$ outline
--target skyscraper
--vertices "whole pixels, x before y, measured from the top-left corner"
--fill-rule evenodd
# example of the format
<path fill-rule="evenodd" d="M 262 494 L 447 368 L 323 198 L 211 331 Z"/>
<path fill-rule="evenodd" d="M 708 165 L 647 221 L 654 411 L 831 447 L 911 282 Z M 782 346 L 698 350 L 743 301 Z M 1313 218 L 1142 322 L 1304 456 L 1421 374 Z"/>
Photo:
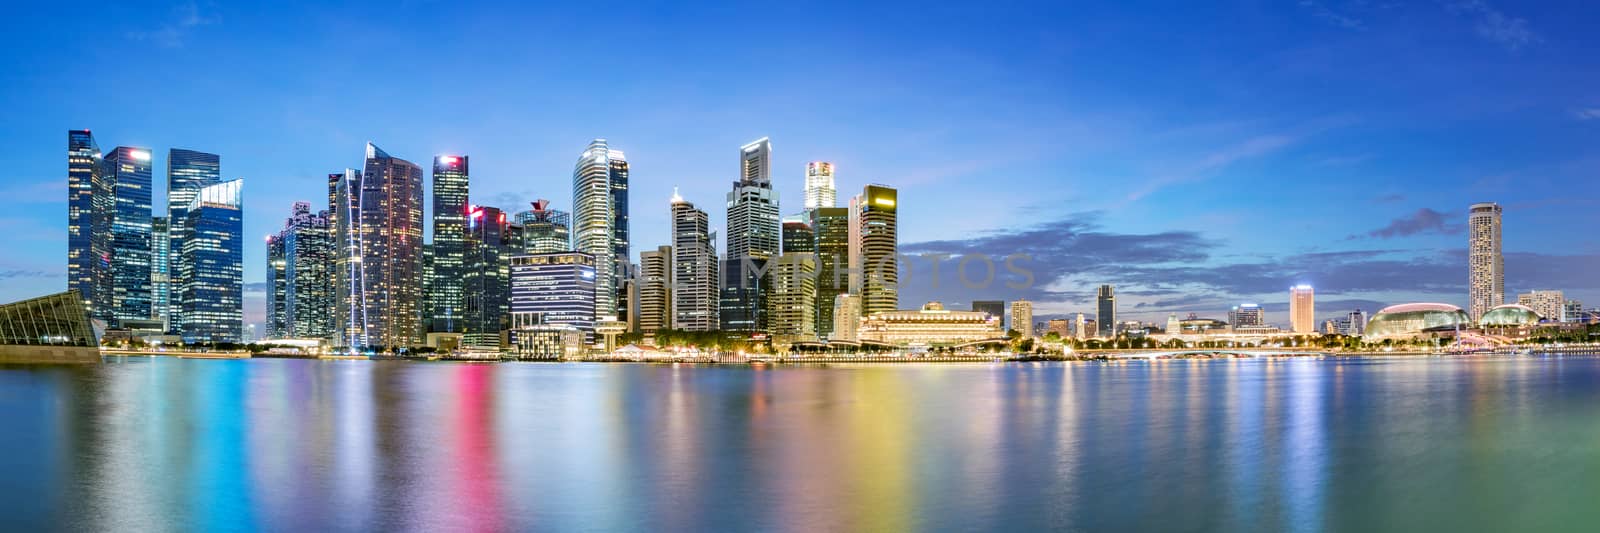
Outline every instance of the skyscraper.
<path fill-rule="evenodd" d="M 897 310 L 898 304 L 897 218 L 897 190 L 881 185 L 867 185 L 862 194 L 852 198 L 849 216 L 850 239 L 849 246 L 851 277 L 850 293 L 861 295 L 863 315 Z"/>
<path fill-rule="evenodd" d="M 521 236 L 523 253 L 530 254 L 566 252 L 572 249 L 570 232 L 571 218 L 568 213 L 550 208 L 550 200 L 540 199 L 531 203 L 532 210 L 517 213 L 514 218 L 514 222 L 523 228 Z"/>
<path fill-rule="evenodd" d="M 1303 284 L 1291 287 L 1290 302 L 1290 312 L 1291 332 L 1299 334 L 1316 334 L 1315 326 L 1314 293 L 1312 286 Z"/>
<path fill-rule="evenodd" d="M 1006 319 L 1006 306 L 1004 301 L 994 300 L 995 301 L 983 300 L 971 301 L 971 311 L 988 313 L 997 319 L 1004 330 Z"/>
<path fill-rule="evenodd" d="M 200 187 L 192 198 L 187 211 L 178 263 L 180 310 L 178 317 L 179 331 L 185 342 L 241 342 L 243 338 L 242 310 L 243 254 L 242 178 Z"/>
<path fill-rule="evenodd" d="M 820 207 L 806 211 L 810 216 L 810 225 L 815 237 L 817 307 L 816 327 L 820 338 L 830 338 L 834 325 L 835 297 L 849 291 L 849 278 L 844 271 L 849 268 L 850 254 L 850 217 L 848 208 L 832 207 Z"/>
<path fill-rule="evenodd" d="M 814 252 L 816 247 L 815 233 L 804 219 L 804 215 L 797 215 L 790 217 L 785 217 L 782 223 L 782 253 L 799 252 Z"/>
<path fill-rule="evenodd" d="M 625 266 L 631 259 L 628 191 L 629 187 L 629 164 L 623 151 L 608 148 L 608 163 L 610 190 L 610 198 L 612 206 L 612 235 L 613 257 L 618 263 L 618 267 L 625 270 Z M 621 269 L 614 276 L 624 277 Z"/>
<path fill-rule="evenodd" d="M 592 337 L 597 319 L 595 314 L 597 293 L 597 267 L 592 256 L 579 252 L 562 252 L 549 254 L 520 255 L 509 258 L 510 280 L 509 310 L 514 324 L 538 324 L 571 326 Z"/>
<path fill-rule="evenodd" d="M 516 253 L 507 239 L 510 227 L 504 212 L 492 207 L 472 206 L 467 217 L 467 249 L 463 266 L 464 274 L 462 284 L 466 302 L 459 317 L 449 317 L 461 322 L 461 326 L 450 330 L 465 332 L 463 340 L 466 345 L 482 348 L 499 348 L 499 336 L 509 303 L 509 258 Z"/>
<path fill-rule="evenodd" d="M 1012 302 L 1011 307 L 1010 329 L 1018 331 L 1022 339 L 1030 338 L 1034 336 L 1033 325 L 1033 310 L 1031 301 L 1023 299 L 1019 299 Z"/>
<path fill-rule="evenodd" d="M 717 260 L 713 242 L 708 232 L 708 218 L 706 213 L 675 194 L 671 203 L 673 240 L 672 245 L 672 329 L 691 331 L 709 331 L 717 328 L 718 320 Z"/>
<path fill-rule="evenodd" d="M 770 169 L 771 145 L 766 137 L 740 147 L 740 178 L 727 195 L 727 246 L 722 268 L 720 312 L 720 328 L 726 331 L 761 331 L 766 328 L 762 286 L 763 278 L 759 273 L 765 269 L 767 261 L 778 255 L 781 245 L 778 193 L 772 188 Z"/>
<path fill-rule="evenodd" d="M 1527 293 L 1518 294 L 1517 303 L 1529 307 L 1539 314 L 1543 319 L 1560 322 L 1566 321 L 1565 313 L 1567 301 L 1562 290 L 1534 290 Z"/>
<path fill-rule="evenodd" d="M 787 252 L 774 258 L 766 274 L 768 293 L 765 297 L 771 337 L 775 344 L 791 344 L 797 342 L 813 342 L 817 340 L 815 325 L 816 314 L 815 261 L 813 252 Z"/>
<path fill-rule="evenodd" d="M 422 299 L 423 191 L 422 169 L 411 162 L 392 157 L 369 142 L 366 147 L 365 171 L 360 175 L 361 180 L 357 234 L 361 282 L 360 304 L 364 321 L 359 346 L 409 347 L 420 339 L 424 303 Z"/>
<path fill-rule="evenodd" d="M 334 271 L 336 298 L 334 313 L 336 325 L 335 345 L 353 349 L 367 345 L 366 329 L 367 323 L 363 295 L 361 234 L 360 230 L 362 177 L 360 171 L 346 168 L 343 172 L 329 174 L 330 200 L 330 221 L 336 248 Z"/>
<path fill-rule="evenodd" d="M 862 302 L 861 298 L 857 295 L 846 293 L 837 294 L 832 306 L 834 322 L 829 338 L 830 341 L 840 341 L 855 342 L 859 340 L 859 327 L 862 316 L 861 306 Z"/>
<path fill-rule="evenodd" d="M 312 213 L 310 202 L 295 202 L 282 230 L 277 234 L 268 237 L 269 300 L 266 333 L 269 337 L 292 338 L 329 338 L 335 333 L 335 260 L 338 253 L 328 211 Z"/>
<path fill-rule="evenodd" d="M 465 275 L 469 181 L 469 157 L 464 155 L 439 155 L 434 158 L 432 180 L 433 191 L 432 220 L 433 277 L 428 288 L 429 305 L 428 312 L 430 331 L 445 332 L 460 332 L 460 319 L 464 310 L 463 279 Z"/>
<path fill-rule="evenodd" d="M 111 316 L 115 324 L 125 320 L 148 320 L 152 313 L 151 261 L 152 215 L 152 179 L 151 152 L 148 148 L 118 147 L 104 157 L 105 173 L 113 192 L 113 208 L 111 212 Z"/>
<path fill-rule="evenodd" d="M 1477 320 L 1490 309 L 1504 303 L 1505 296 L 1504 283 L 1504 265 L 1501 240 L 1502 230 L 1502 209 L 1497 203 L 1479 203 L 1471 206 L 1469 214 L 1469 313 L 1472 320 Z"/>
<path fill-rule="evenodd" d="M 68 288 L 77 294 L 93 318 L 110 321 L 110 311 L 111 211 L 114 201 L 102 154 L 89 130 L 68 130 Z"/>
<path fill-rule="evenodd" d="M 815 161 L 807 163 L 805 185 L 804 206 L 806 210 L 821 208 L 836 207 L 836 196 L 834 174 L 834 166 L 831 162 Z"/>
<path fill-rule="evenodd" d="M 182 251 L 181 237 L 185 234 L 186 212 L 190 203 L 200 188 L 221 182 L 220 155 L 179 148 L 169 149 L 167 164 L 167 214 L 169 225 L 167 247 L 169 251 L 169 273 L 177 271 L 176 258 Z M 165 299 L 169 302 L 168 309 L 159 311 L 163 315 L 177 315 L 180 303 L 175 296 L 168 295 Z"/>
<path fill-rule="evenodd" d="M 174 257 L 169 248 L 171 242 L 170 235 L 170 219 L 166 216 L 153 216 L 152 221 L 152 237 L 151 241 L 152 259 L 151 277 L 152 299 L 151 319 L 169 320 L 174 315 L 171 304 L 171 279 L 172 275 L 171 264 Z M 166 321 L 165 327 L 170 328 L 172 324 Z"/>
<path fill-rule="evenodd" d="M 638 303 L 639 313 L 634 325 L 637 332 L 652 336 L 657 330 L 672 328 L 672 272 L 673 250 L 671 246 L 661 246 L 654 250 L 643 251 L 640 255 L 638 282 Z"/>
<path fill-rule="evenodd" d="M 604 317 L 617 315 L 618 261 L 616 254 L 616 209 L 612 178 L 611 152 L 605 139 L 594 139 L 575 163 L 573 175 L 573 249 L 593 256 L 599 274 L 596 283 L 596 315 Z"/>
<path fill-rule="evenodd" d="M 1116 310 L 1114 290 L 1113 285 L 1101 285 L 1097 291 L 1097 297 L 1098 313 L 1096 319 L 1099 336 L 1108 338 L 1116 335 Z"/>

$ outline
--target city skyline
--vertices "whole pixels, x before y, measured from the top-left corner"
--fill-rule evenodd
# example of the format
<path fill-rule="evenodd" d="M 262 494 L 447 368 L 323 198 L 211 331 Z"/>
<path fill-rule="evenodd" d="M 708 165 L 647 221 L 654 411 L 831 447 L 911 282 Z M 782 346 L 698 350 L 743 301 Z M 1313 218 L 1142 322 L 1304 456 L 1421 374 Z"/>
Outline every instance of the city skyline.
<path fill-rule="evenodd" d="M 1593 163 L 1576 148 L 1594 141 L 1597 121 L 1580 118 L 1595 103 L 1574 95 L 1527 104 L 1528 92 L 1497 86 L 1525 99 L 1521 105 L 1464 118 L 1426 107 L 1452 121 L 1484 122 L 1459 134 L 1442 125 L 1399 126 L 1371 103 L 1333 102 L 1320 116 L 1277 118 L 1272 105 L 1243 105 L 1234 116 L 1208 111 L 1187 115 L 1157 104 L 1128 130 L 1106 130 L 1106 145 L 1030 145 L 1028 162 L 1045 166 L 1020 178 L 1016 162 L 989 153 L 1005 134 L 1037 132 L 1010 115 L 973 129 L 974 117 L 957 115 L 946 129 L 918 137 L 909 126 L 885 126 L 885 118 L 910 118 L 918 128 L 930 127 L 927 98 L 960 99 L 936 84 L 924 96 L 858 88 L 858 98 L 876 101 L 900 95 L 909 107 L 894 115 L 864 114 L 864 133 L 847 133 L 816 111 L 852 114 L 861 103 L 801 97 L 801 113 L 756 110 L 746 117 L 708 111 L 713 94 L 670 93 L 669 97 L 708 119 L 682 133 L 657 121 L 620 118 L 634 106 L 606 110 L 594 122 L 559 113 L 541 130 L 512 124 L 514 144 L 491 139 L 487 119 L 470 112 L 449 121 L 430 116 L 421 93 L 391 96 L 388 103 L 416 118 L 350 119 L 350 112 L 328 113 L 344 124 L 318 135 L 270 118 L 259 133 L 217 131 L 194 110 L 160 115 L 189 100 L 147 93 L 155 86 L 137 79 L 118 93 L 68 85 L 59 98 L 33 86 L 61 75 L 48 68 L 5 92 L 11 99 L 42 109 L 0 129 L 19 162 L 20 177 L 3 187 L 22 204 L 6 221 L 20 252 L 5 260 L 4 301 L 26 298 L 29 285 L 66 285 L 61 219 L 67 202 L 59 141 L 62 129 L 92 128 L 101 147 L 150 147 L 152 174 L 167 166 L 169 148 L 180 147 L 219 155 L 226 160 L 221 177 L 274 185 L 251 188 L 244 214 L 247 243 L 273 232 L 294 200 L 318 200 L 322 175 L 357 165 L 353 153 L 368 138 L 409 162 L 452 153 L 474 154 L 473 202 L 515 212 L 537 197 L 553 198 L 556 209 L 572 210 L 565 180 L 574 151 L 587 139 L 602 137 L 629 150 L 635 252 L 670 242 L 663 205 L 672 186 L 684 187 L 684 198 L 711 207 L 733 179 L 724 154 L 750 139 L 769 135 L 782 145 L 770 164 L 785 216 L 799 210 L 808 161 L 834 162 L 838 190 L 855 191 L 872 182 L 895 186 L 905 204 L 899 225 L 902 252 L 1035 253 L 1041 283 L 1030 292 L 968 291 L 951 282 L 934 291 L 909 285 L 898 307 L 915 308 L 928 299 L 955 305 L 974 299 L 1032 299 L 1040 318 L 1093 310 L 1094 286 L 1116 285 L 1119 316 L 1155 321 L 1170 312 L 1218 316 L 1240 301 L 1261 302 L 1273 322 L 1286 323 L 1286 286 L 1304 282 L 1318 288 L 1317 319 L 1409 301 L 1439 301 L 1467 307 L 1465 208 L 1475 202 L 1496 202 L 1504 206 L 1505 297 L 1535 290 L 1562 290 L 1575 299 L 1600 302 L 1600 283 L 1585 274 L 1597 264 L 1594 238 L 1557 239 L 1558 229 L 1584 221 L 1594 197 Z M 1436 28 L 1453 47 L 1417 51 L 1424 58 L 1449 59 L 1471 72 L 1556 76 L 1544 62 L 1571 57 L 1562 28 L 1548 13 L 1511 13 L 1544 36 L 1512 49 L 1476 34 L 1467 15 L 1417 7 L 1415 15 L 1459 23 Z M 1303 7 L 1285 6 L 1261 15 L 1289 23 L 1345 49 L 1371 53 L 1372 42 L 1398 32 L 1369 12 L 1365 31 L 1349 33 Z M 179 63 L 196 60 L 201 46 L 230 46 L 217 30 L 235 27 L 241 15 L 219 10 L 172 48 L 113 32 L 93 39 L 117 39 Z M 266 250 L 253 243 L 245 249 L 248 322 L 260 322 Z M 881 62 L 837 71 L 842 79 L 870 86 L 885 79 L 868 67 L 932 75 L 904 62 Z M 1079 129 L 1116 122 L 1085 111 L 1046 106 L 1041 112 Z M 64 106 L 50 103 L 69 96 L 95 101 L 145 98 L 150 110 L 136 113 L 117 106 Z M 1373 133 L 1425 139 L 1383 146 L 1350 139 Z M 1314 194 L 1330 205 L 1277 205 L 1282 194 Z M 1125 166 L 1138 154 L 1156 149 L 1164 153 L 1156 169 Z M 1065 75 L 1030 79 L 1039 89 L 1064 88 L 1077 78 Z M 1310 54 L 1311 45 L 1282 36 L 1253 35 Z M 1419 84 L 1438 89 L 1452 77 L 1418 72 Z M 252 111 L 213 111 L 217 121 L 250 120 Z M 1090 86 L 1090 92 L 1128 86 L 1125 74 Z M 940 206 L 965 206 L 986 216 L 948 217 Z M 726 234 L 723 210 L 709 207 L 711 230 Z M 1027 59 L 1067 61 L 1071 56 L 1029 49 Z M 762 81 L 781 79 L 787 64 L 757 70 Z M 1013 89 L 981 84 L 974 94 L 993 97 Z M 1296 80 L 1266 79 L 1263 90 L 1289 89 Z M 1422 97 L 1395 86 L 1379 86 L 1408 102 Z M 1031 231 L 1058 236 L 1050 246 L 1028 241 Z M 1320 73 L 1320 79 L 1352 83 L 1371 79 Z M 1129 184 L 1110 192 L 1093 185 L 1109 178 Z M 1138 115 L 1126 106 L 1109 105 L 1107 116 Z M 994 59 L 1000 48 L 979 48 L 975 59 Z M 1102 94 L 1087 96 L 1086 105 L 1117 102 Z M 442 124 L 436 131 L 410 127 L 412 120 Z M 516 107 L 510 117 L 533 117 L 534 108 Z M 672 74 L 651 71 L 648 78 L 671 82 Z M 998 64 L 999 73 L 1018 72 L 1018 64 Z M 155 178 L 154 198 L 163 198 L 165 184 Z M 303 114 L 321 103 L 289 105 Z M 284 103 L 260 94 L 243 98 Z M 992 187 L 1005 178 L 1015 187 Z"/>

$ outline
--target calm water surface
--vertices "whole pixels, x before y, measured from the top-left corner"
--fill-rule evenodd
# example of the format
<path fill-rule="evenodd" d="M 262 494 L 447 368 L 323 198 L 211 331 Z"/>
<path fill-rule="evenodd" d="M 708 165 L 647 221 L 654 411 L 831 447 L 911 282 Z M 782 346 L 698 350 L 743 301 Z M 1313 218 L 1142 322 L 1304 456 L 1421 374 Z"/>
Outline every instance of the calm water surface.
<path fill-rule="evenodd" d="M 799 531 L 850 530 L 1476 531 L 1595 530 L 1600 527 L 1600 358 L 1535 357 L 1514 359 L 1312 359 L 1051 364 L 895 365 L 776 368 L 558 364 L 475 364 L 348 361 L 124 359 L 95 367 L 0 367 L 0 529 L 477 530 Z"/>

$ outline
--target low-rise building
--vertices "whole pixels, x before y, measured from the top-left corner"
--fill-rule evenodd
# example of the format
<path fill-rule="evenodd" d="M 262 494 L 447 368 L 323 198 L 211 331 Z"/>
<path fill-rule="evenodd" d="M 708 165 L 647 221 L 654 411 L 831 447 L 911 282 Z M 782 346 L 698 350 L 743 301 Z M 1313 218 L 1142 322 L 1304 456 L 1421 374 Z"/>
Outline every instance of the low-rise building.
<path fill-rule="evenodd" d="M 999 319 L 983 312 L 947 310 L 940 302 L 930 302 L 919 309 L 873 313 L 862 319 L 858 335 L 862 341 L 871 341 L 900 346 L 917 345 L 953 345 L 1005 337 Z"/>

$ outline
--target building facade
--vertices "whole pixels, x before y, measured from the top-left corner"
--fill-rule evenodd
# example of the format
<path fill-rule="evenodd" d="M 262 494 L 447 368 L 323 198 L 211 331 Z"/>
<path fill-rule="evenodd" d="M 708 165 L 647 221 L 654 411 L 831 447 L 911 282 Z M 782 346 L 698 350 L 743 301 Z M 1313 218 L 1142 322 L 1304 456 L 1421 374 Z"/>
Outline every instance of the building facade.
<path fill-rule="evenodd" d="M 773 260 L 768 269 L 766 285 L 769 291 L 766 299 L 769 330 L 773 344 L 786 345 L 798 342 L 814 342 L 818 340 L 815 327 L 816 313 L 815 258 L 812 252 L 786 252 Z"/>
<path fill-rule="evenodd" d="M 860 339 L 859 332 L 862 315 L 862 299 L 857 295 L 846 293 L 835 295 L 833 316 L 834 320 L 833 330 L 828 337 L 830 341 L 858 342 Z"/>
<path fill-rule="evenodd" d="M 1469 213 L 1469 301 L 1468 314 L 1475 321 L 1491 308 L 1505 303 L 1504 274 L 1504 262 L 1501 243 L 1502 231 L 1502 207 L 1495 203 L 1479 203 L 1471 206 Z"/>
<path fill-rule="evenodd" d="M 510 293 L 509 308 L 512 324 L 519 327 L 531 325 L 563 326 L 575 328 L 591 338 L 595 330 L 599 272 L 593 256 L 579 252 L 561 252 L 548 254 L 519 255 L 509 258 L 510 280 Z"/>
<path fill-rule="evenodd" d="M 829 339 L 835 323 L 833 303 L 838 295 L 849 292 L 849 277 L 845 274 L 850 258 L 850 209 L 827 206 L 808 210 L 809 224 L 815 239 L 814 250 L 817 266 L 816 288 L 817 294 L 817 325 L 819 338 Z"/>
<path fill-rule="evenodd" d="M 420 342 L 426 303 L 423 299 L 423 181 L 421 168 L 411 162 L 391 156 L 369 142 L 366 151 L 365 169 L 360 175 L 360 197 L 358 209 L 357 248 L 359 252 L 361 324 L 359 336 L 354 345 L 391 348 L 411 346 Z"/>
<path fill-rule="evenodd" d="M 220 155 L 188 149 L 174 148 L 169 150 L 167 165 L 167 215 L 169 224 L 167 248 L 170 256 L 168 260 L 169 278 L 175 269 L 176 256 L 181 253 L 182 247 L 181 239 L 185 232 L 183 215 L 199 189 L 222 181 L 220 169 Z M 179 312 L 177 298 L 168 294 L 168 309 L 162 313 L 167 316 L 174 316 Z"/>
<path fill-rule="evenodd" d="M 464 314 L 466 296 L 463 285 L 466 274 L 467 234 L 470 176 L 469 156 L 464 155 L 438 155 L 433 158 L 432 179 L 432 277 L 427 282 L 429 332 L 461 332 L 459 318 Z"/>
<path fill-rule="evenodd" d="M 673 257 L 671 268 L 672 330 L 709 331 L 718 328 L 718 289 L 717 262 L 713 236 L 708 233 L 708 218 L 705 212 L 675 194 L 671 205 L 673 242 L 671 246 Z"/>
<path fill-rule="evenodd" d="M 897 208 L 897 190 L 881 185 L 867 185 L 861 194 L 852 199 L 849 212 L 851 285 L 850 292 L 861 295 L 864 314 L 895 311 L 898 307 Z"/>
<path fill-rule="evenodd" d="M 69 290 L 77 294 L 92 318 L 110 322 L 110 226 L 113 192 L 106 176 L 103 156 L 90 130 L 68 130 L 68 249 L 67 272 Z"/>
<path fill-rule="evenodd" d="M 636 331 L 652 337 L 657 330 L 672 328 L 672 290 L 673 282 L 672 273 L 673 251 L 672 246 L 661 246 L 654 250 L 643 251 L 640 255 L 637 283 L 638 316 L 634 323 Z"/>
<path fill-rule="evenodd" d="M 1311 286 L 1302 284 L 1291 288 L 1289 317 L 1290 315 L 1291 332 L 1299 334 L 1316 334 L 1315 323 L 1314 298 L 1314 291 Z"/>
<path fill-rule="evenodd" d="M 1021 338 L 1030 338 L 1034 336 L 1033 319 L 1033 307 L 1030 301 L 1023 299 L 1012 301 L 1010 308 L 1011 314 L 1010 319 L 1011 329 L 1019 332 Z"/>
<path fill-rule="evenodd" d="M 879 342 L 899 346 L 925 346 L 955 345 L 1004 337 L 999 318 L 980 312 L 947 310 L 938 302 L 931 302 L 916 310 L 906 310 L 868 314 L 862 319 L 859 332 L 860 340 Z"/>
<path fill-rule="evenodd" d="M 268 285 L 266 338 L 331 338 L 335 328 L 335 269 L 336 249 L 330 217 L 328 211 L 312 212 L 310 202 L 296 202 L 280 233 L 268 237 Z"/>
<path fill-rule="evenodd" d="M 509 306 L 510 270 L 509 259 L 519 251 L 509 241 L 510 224 L 504 212 L 494 207 L 470 206 L 465 229 L 467 236 L 460 283 L 464 294 L 460 316 L 444 316 L 451 330 L 462 332 L 464 345 L 482 349 L 497 349 Z"/>
<path fill-rule="evenodd" d="M 1229 313 L 1229 323 L 1236 329 L 1242 328 L 1261 327 L 1266 325 L 1264 312 L 1258 304 L 1250 303 L 1243 303 L 1232 308 Z"/>
<path fill-rule="evenodd" d="M 110 268 L 111 266 L 110 312 L 113 327 L 124 321 L 147 321 L 152 314 L 151 257 L 152 222 L 152 182 L 151 151 L 146 148 L 120 146 L 104 156 L 105 174 L 112 189 Z"/>
<path fill-rule="evenodd" d="M 836 206 L 836 194 L 833 163 L 822 161 L 807 162 L 804 199 L 804 209 L 830 208 Z"/>
<path fill-rule="evenodd" d="M 583 152 L 575 164 L 573 174 L 573 212 L 571 229 L 573 250 L 591 255 L 600 270 L 596 284 L 596 315 L 601 316 L 617 316 L 617 290 L 620 286 L 618 272 L 618 259 L 616 255 L 616 211 L 611 162 L 612 152 L 605 139 L 594 139 Z"/>
<path fill-rule="evenodd" d="M 763 138 L 740 147 L 740 176 L 727 196 L 726 255 L 721 268 L 719 316 L 720 330 L 755 332 L 766 330 L 763 278 L 762 274 L 768 262 L 780 253 L 781 235 L 778 192 L 772 188 L 770 169 L 771 145 L 769 139 Z"/>
<path fill-rule="evenodd" d="M 1096 323 L 1098 327 L 1098 336 L 1106 338 L 1114 337 L 1116 333 L 1115 329 L 1116 319 L 1116 308 L 1114 288 L 1112 285 L 1101 285 L 1097 291 L 1097 312 Z"/>
<path fill-rule="evenodd" d="M 549 200 L 539 199 L 531 203 L 531 210 L 517 213 L 514 218 L 515 224 L 521 227 L 522 254 L 530 254 L 555 253 L 572 251 L 571 234 L 571 217 L 569 213 L 550 208 Z"/>
<path fill-rule="evenodd" d="M 178 260 L 180 311 L 178 316 L 179 332 L 185 342 L 243 342 L 243 253 L 242 178 L 201 187 L 191 199 L 184 226 L 183 247 Z"/>
<path fill-rule="evenodd" d="M 980 300 L 971 302 L 970 310 L 978 312 L 986 312 L 1000 319 L 1002 328 L 1006 328 L 1006 305 L 1004 301 L 996 300 Z"/>

